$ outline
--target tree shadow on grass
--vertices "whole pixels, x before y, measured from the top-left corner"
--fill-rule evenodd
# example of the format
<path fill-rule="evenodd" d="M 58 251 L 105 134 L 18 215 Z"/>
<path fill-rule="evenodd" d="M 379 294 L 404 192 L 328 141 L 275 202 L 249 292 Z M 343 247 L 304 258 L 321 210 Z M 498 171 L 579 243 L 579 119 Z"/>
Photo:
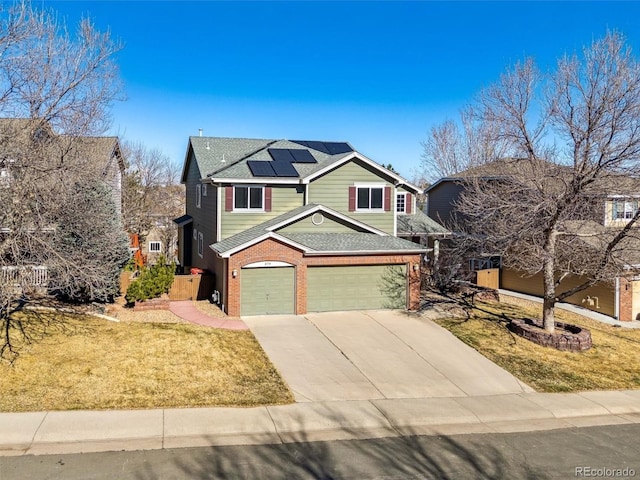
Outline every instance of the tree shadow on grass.
<path fill-rule="evenodd" d="M 34 302 L 16 301 L 9 314 L 0 318 L 0 328 L 2 335 L 0 342 L 0 362 L 14 363 L 24 349 L 30 345 L 53 335 L 63 334 L 68 335 L 86 332 L 91 328 L 87 323 L 82 321 L 86 313 L 77 309 L 71 308 L 52 299 L 45 298 Z"/>

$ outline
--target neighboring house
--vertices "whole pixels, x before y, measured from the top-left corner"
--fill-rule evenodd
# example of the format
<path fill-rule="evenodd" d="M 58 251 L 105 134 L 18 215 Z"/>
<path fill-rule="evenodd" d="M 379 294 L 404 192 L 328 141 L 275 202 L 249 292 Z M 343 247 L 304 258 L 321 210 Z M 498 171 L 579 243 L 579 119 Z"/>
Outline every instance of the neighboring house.
<path fill-rule="evenodd" d="M 472 177 L 491 179 L 517 173 L 517 159 L 504 159 L 440 179 L 426 189 L 428 216 L 454 231 L 467 220 L 455 210 L 456 202 L 465 189 L 465 179 Z M 576 222 L 576 228 L 583 232 L 595 232 L 604 233 L 608 227 L 623 227 L 633 216 L 639 207 L 640 193 L 640 182 L 636 179 L 621 176 L 615 182 L 608 180 L 606 185 L 599 186 L 603 193 L 584 200 L 591 203 L 592 220 Z M 625 321 L 640 319 L 640 277 L 617 277 L 613 283 L 599 283 L 569 297 L 564 301 Z M 477 270 L 500 268 L 499 277 L 500 288 L 541 297 L 543 293 L 542 274 L 527 276 L 518 271 L 502 268 L 499 257 L 488 257 L 480 259 L 470 259 L 470 269 Z M 562 287 L 565 291 L 582 283 L 584 279 L 579 277 L 567 277 L 562 280 Z M 640 254 L 631 254 L 625 260 L 631 272 L 640 268 Z"/>
<path fill-rule="evenodd" d="M 0 188 L 9 186 L 13 176 L 12 171 L 20 168 L 17 158 L 24 159 L 25 148 L 40 149 L 39 154 L 46 159 L 51 159 L 51 163 L 64 161 L 76 168 L 82 168 L 83 172 L 90 172 L 105 182 L 111 190 L 118 215 L 122 215 L 122 180 L 124 172 L 124 162 L 118 138 L 107 136 L 102 137 L 92 136 L 71 137 L 54 133 L 48 124 L 28 119 L 12 118 L 0 118 Z M 34 280 L 28 283 L 41 287 L 46 283 L 47 275 L 46 266 L 20 267 L 5 265 L 2 269 L 3 278 L 12 280 L 19 275 L 26 275 Z M 0 235 L 2 232 L 2 225 L 0 225 Z"/>
<path fill-rule="evenodd" d="M 171 262 L 178 262 L 178 228 L 173 219 L 185 210 L 185 194 L 183 185 L 172 185 L 168 186 L 157 187 L 151 196 L 152 207 L 149 216 L 151 220 L 151 227 L 144 235 L 140 244 L 141 250 L 145 263 L 155 264 L 161 255 Z"/>
<path fill-rule="evenodd" d="M 186 185 L 186 214 L 175 220 L 179 227 L 179 261 L 185 268 L 196 267 L 215 274 L 215 298 L 229 315 L 288 313 L 295 314 L 318 311 L 383 308 L 415 308 L 419 307 L 421 255 L 427 251 L 425 247 L 397 237 L 400 233 L 412 236 L 410 231 L 403 231 L 401 217 L 416 216 L 415 198 L 419 188 L 357 152 L 348 143 L 201 137 L 190 137 L 181 181 Z"/>

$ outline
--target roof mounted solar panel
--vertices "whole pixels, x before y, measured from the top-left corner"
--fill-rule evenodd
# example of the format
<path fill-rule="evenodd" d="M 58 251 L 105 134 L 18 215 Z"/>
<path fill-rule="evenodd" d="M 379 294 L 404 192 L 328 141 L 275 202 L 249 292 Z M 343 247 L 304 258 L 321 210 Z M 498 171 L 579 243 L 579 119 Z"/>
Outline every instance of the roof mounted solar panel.
<path fill-rule="evenodd" d="M 274 161 L 270 162 L 277 177 L 299 177 L 298 173 L 294 166 L 288 161 Z"/>
<path fill-rule="evenodd" d="M 272 166 L 272 162 L 266 161 L 259 161 L 251 160 L 246 162 L 254 177 L 273 177 L 277 176 Z"/>
<path fill-rule="evenodd" d="M 268 152 L 274 161 L 288 162 L 290 163 L 294 161 L 293 157 L 288 149 L 281 149 L 269 148 Z"/>
<path fill-rule="evenodd" d="M 341 142 L 324 142 L 324 145 L 328 152 L 333 155 L 346 153 L 353 152 L 353 150 L 347 143 Z"/>
<path fill-rule="evenodd" d="M 313 156 L 309 150 L 303 149 L 290 149 L 289 151 L 292 155 L 294 159 L 294 162 L 299 163 L 317 163 L 317 160 Z"/>
<path fill-rule="evenodd" d="M 323 142 L 315 141 L 304 141 L 292 140 L 292 142 L 297 143 L 304 146 L 324 153 L 328 154 L 329 152 Z"/>

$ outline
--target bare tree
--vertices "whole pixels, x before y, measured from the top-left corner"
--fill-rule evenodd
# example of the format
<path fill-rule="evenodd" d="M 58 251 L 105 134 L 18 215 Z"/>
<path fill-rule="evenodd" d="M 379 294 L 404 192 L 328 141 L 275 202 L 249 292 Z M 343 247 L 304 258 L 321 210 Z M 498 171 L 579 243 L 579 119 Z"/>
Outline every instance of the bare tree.
<path fill-rule="evenodd" d="M 158 149 L 150 148 L 141 143 L 134 143 L 126 142 L 123 148 L 127 166 L 123 183 L 123 221 L 128 232 L 138 234 L 142 241 L 149 234 L 150 230 L 156 226 L 163 226 L 162 244 L 167 247 L 173 243 L 173 238 L 178 234 L 172 219 L 180 215 L 184 211 L 183 198 L 184 200 L 183 188 L 179 183 L 179 169 L 168 156 Z M 174 258 L 174 252 L 165 252 L 166 258 Z"/>
<path fill-rule="evenodd" d="M 556 69 L 546 74 L 540 72 L 531 59 L 518 64 L 501 76 L 498 82 L 481 93 L 476 106 L 477 117 L 497 144 L 506 144 L 511 158 L 489 163 L 483 162 L 463 179 L 466 188 L 457 205 L 468 226 L 466 240 L 477 251 L 503 255 L 503 265 L 531 274 L 542 273 L 544 280 L 543 317 L 545 330 L 554 331 L 556 303 L 585 288 L 628 272 L 635 252 L 640 245 L 636 225 L 640 216 L 639 210 L 630 213 L 623 223 L 604 227 L 602 221 L 607 194 L 632 195 L 640 191 L 637 174 L 640 169 L 640 67 L 619 33 L 610 33 L 583 49 L 581 55 L 565 56 L 559 60 Z M 584 278 L 580 285 L 558 293 L 562 280 L 570 275 Z"/>
<path fill-rule="evenodd" d="M 473 107 L 469 106 L 460 112 L 460 121 L 456 122 L 450 119 L 432 127 L 426 140 L 422 142 L 423 151 L 421 161 L 421 169 L 417 175 L 431 182 L 443 177 L 458 173 L 504 155 L 507 147 L 506 143 L 497 139 L 492 124 L 479 120 Z"/>
<path fill-rule="evenodd" d="M 121 86 L 113 56 L 122 47 L 106 33 L 98 32 L 88 20 L 82 20 L 74 34 L 69 33 L 64 24 L 58 22 L 54 13 L 36 10 L 28 2 L 0 8 L 0 132 L 0 263 L 0 325 L 3 339 L 0 349 L 0 355 L 12 350 L 12 334 L 23 330 L 19 317 L 13 314 L 19 306 L 36 298 L 40 288 L 46 286 L 43 272 L 68 271 L 67 279 L 90 290 L 98 264 L 111 254 L 111 268 L 123 262 L 120 245 L 98 257 L 84 247 L 90 243 L 61 242 L 61 236 L 70 232 L 60 227 L 63 222 L 78 224 L 78 219 L 84 216 L 84 230 L 76 234 L 87 237 L 98 231 L 103 235 L 116 237 L 122 230 L 119 221 L 112 222 L 109 229 L 92 229 L 88 213 L 83 213 L 81 203 L 72 203 L 79 185 L 105 181 L 106 157 L 103 162 L 95 156 L 96 150 L 87 139 L 104 132 L 109 124 L 109 110 L 114 100 L 120 98 Z M 65 288 L 68 284 L 58 282 L 55 288 Z"/>

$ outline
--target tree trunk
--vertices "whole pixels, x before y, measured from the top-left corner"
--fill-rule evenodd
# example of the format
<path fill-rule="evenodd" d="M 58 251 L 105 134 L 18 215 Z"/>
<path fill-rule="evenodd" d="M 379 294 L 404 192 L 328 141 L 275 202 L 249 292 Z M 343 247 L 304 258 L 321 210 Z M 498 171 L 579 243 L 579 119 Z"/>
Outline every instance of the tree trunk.
<path fill-rule="evenodd" d="M 555 331 L 555 306 L 556 302 L 555 287 L 555 254 L 556 232 L 552 230 L 548 233 L 548 237 L 544 248 L 546 256 L 543 262 L 543 284 L 544 288 L 543 303 L 543 324 L 546 331 L 552 333 Z"/>

